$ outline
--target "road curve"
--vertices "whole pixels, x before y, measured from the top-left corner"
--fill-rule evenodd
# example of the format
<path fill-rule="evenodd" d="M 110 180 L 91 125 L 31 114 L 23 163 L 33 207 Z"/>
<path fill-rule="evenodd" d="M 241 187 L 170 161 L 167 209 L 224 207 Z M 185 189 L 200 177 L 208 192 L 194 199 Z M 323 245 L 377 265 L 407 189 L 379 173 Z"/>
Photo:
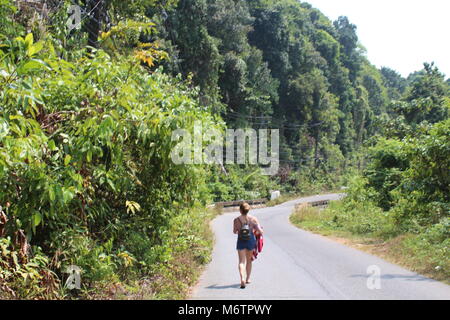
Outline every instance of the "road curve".
<path fill-rule="evenodd" d="M 254 210 L 250 213 L 257 217 L 265 230 L 265 242 L 263 251 L 255 262 L 252 275 L 252 283 L 244 290 L 240 289 L 237 261 L 237 254 L 235 249 L 236 237 L 232 232 L 232 221 L 239 213 L 224 214 L 215 219 L 211 224 L 215 237 L 215 245 L 211 262 L 207 267 L 191 295 L 191 299 L 210 300 L 369 300 L 432 300 L 450 300 L 450 286 L 441 283 L 409 271 L 369 254 L 340 244 L 323 237 L 299 229 L 290 224 L 289 217 L 297 203 L 339 199 L 340 194 L 331 195 L 315 196 L 288 202 L 275 207 Z M 381 272 L 379 282 L 375 281 L 368 271 L 372 265 Z"/>

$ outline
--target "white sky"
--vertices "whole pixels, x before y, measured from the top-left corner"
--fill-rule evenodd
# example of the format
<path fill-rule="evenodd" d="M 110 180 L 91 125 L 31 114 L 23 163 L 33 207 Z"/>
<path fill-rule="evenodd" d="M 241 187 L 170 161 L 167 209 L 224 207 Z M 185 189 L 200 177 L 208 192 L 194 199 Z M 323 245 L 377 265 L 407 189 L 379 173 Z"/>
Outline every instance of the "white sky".
<path fill-rule="evenodd" d="M 333 21 L 342 15 L 347 16 L 351 22 L 357 26 L 357 31 L 360 43 L 367 49 L 367 54 L 369 61 L 378 67 L 384 66 L 389 67 L 406 77 L 412 72 L 423 69 L 423 63 L 434 61 L 441 71 L 446 74 L 446 78 L 450 78 L 450 0 L 305 0 L 310 4 L 321 11 Z"/>

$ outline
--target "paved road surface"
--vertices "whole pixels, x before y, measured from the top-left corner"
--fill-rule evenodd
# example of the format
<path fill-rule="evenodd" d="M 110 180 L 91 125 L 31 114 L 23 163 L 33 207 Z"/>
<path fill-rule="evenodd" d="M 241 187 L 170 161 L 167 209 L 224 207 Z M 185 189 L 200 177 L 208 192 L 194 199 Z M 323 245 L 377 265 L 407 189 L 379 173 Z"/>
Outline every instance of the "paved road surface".
<path fill-rule="evenodd" d="M 362 299 L 366 300 L 379 299 L 393 300 L 398 299 L 450 299 L 450 286 L 427 278 L 409 271 L 368 254 L 345 246 L 320 236 L 298 229 L 289 223 L 289 217 L 296 203 L 338 199 L 339 195 L 316 196 L 289 202 L 276 207 L 254 210 L 250 213 L 255 215 L 265 229 L 265 248 L 254 264 L 252 279 L 253 283 L 241 290 L 237 264 L 237 254 L 235 250 L 236 236 L 232 234 L 232 222 L 237 213 L 225 214 L 215 219 L 212 223 L 216 241 L 212 259 L 193 291 L 192 299 L 227 300 L 271 300 L 334 299 Z M 367 273 L 370 266 L 377 266 L 381 272 L 380 283 L 381 288 L 372 290 L 368 288 L 368 283 L 376 286 L 377 282 L 372 281 L 371 275 Z"/>

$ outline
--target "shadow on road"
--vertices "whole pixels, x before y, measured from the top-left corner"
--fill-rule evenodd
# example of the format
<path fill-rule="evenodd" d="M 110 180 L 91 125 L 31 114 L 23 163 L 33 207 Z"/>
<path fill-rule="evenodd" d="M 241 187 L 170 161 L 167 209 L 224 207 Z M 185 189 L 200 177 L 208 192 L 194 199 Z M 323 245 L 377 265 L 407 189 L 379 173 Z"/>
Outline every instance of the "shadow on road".
<path fill-rule="evenodd" d="M 381 279 L 385 280 L 389 280 L 402 279 L 408 281 L 419 281 L 436 282 L 435 280 L 427 278 L 423 276 L 417 275 L 408 276 L 408 275 L 389 274 L 385 274 L 380 276 Z M 351 278 L 366 278 L 373 277 L 372 275 L 362 274 L 358 275 L 352 275 Z"/>
<path fill-rule="evenodd" d="M 236 284 L 232 285 L 226 285 L 224 286 L 212 285 L 205 288 L 209 289 L 216 289 L 218 290 L 229 289 L 233 288 L 240 289 L 240 284 Z"/>

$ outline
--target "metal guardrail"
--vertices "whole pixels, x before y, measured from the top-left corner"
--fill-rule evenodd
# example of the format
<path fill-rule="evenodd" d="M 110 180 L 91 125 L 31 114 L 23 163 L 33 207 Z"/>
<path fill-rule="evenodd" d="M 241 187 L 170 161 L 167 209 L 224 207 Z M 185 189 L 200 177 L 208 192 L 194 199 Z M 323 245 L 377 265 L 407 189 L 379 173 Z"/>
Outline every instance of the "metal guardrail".
<path fill-rule="evenodd" d="M 324 200 L 320 201 L 310 202 L 308 204 L 312 207 L 321 207 L 328 206 L 330 204 L 330 200 Z"/>
<path fill-rule="evenodd" d="M 301 209 L 310 207 L 315 208 L 324 208 L 328 207 L 328 206 L 332 200 L 322 200 L 320 201 L 316 201 L 300 203 L 295 206 L 295 210 L 299 210 Z"/>
<path fill-rule="evenodd" d="M 227 202 L 218 202 L 213 205 L 211 205 L 211 207 L 222 208 L 222 209 L 229 208 L 238 207 L 243 203 L 245 202 L 252 206 L 258 205 L 262 205 L 266 204 L 269 200 L 264 198 L 265 199 L 247 200 L 243 200 Z M 300 205 L 305 205 L 313 207 L 325 207 L 329 205 L 331 201 L 332 200 L 320 200 L 322 201 L 317 201 L 305 203 L 304 203 Z"/>

